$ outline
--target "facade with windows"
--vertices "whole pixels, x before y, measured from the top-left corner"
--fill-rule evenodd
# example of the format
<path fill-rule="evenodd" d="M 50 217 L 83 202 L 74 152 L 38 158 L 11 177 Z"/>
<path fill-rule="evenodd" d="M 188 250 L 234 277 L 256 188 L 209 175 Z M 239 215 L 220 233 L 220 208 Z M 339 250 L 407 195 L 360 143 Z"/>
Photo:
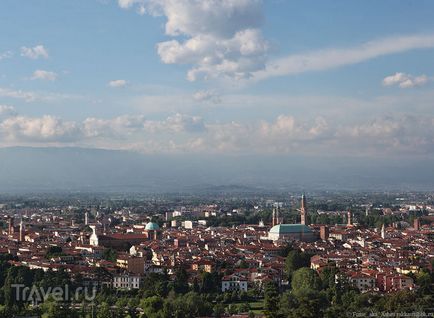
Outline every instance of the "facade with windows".
<path fill-rule="evenodd" d="M 113 278 L 113 288 L 118 289 L 126 289 L 124 290 L 139 289 L 140 287 L 141 277 L 138 275 L 132 275 L 125 274 L 121 275 L 115 275 Z"/>
<path fill-rule="evenodd" d="M 239 291 L 247 291 L 248 287 L 248 283 L 246 278 L 238 275 L 228 275 L 230 276 L 225 276 L 222 280 L 222 292 L 238 290 Z"/>

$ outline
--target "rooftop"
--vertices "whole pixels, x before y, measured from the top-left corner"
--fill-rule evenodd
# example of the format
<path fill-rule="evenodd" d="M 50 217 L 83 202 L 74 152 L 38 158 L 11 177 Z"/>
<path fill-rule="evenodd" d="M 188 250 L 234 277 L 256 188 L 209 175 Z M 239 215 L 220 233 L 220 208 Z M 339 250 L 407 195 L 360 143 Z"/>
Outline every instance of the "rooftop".
<path fill-rule="evenodd" d="M 311 233 L 312 231 L 308 226 L 301 224 L 280 224 L 274 226 L 270 229 L 270 233 L 276 233 L 280 234 L 291 233 L 302 233 L 300 232 L 307 233 Z"/>

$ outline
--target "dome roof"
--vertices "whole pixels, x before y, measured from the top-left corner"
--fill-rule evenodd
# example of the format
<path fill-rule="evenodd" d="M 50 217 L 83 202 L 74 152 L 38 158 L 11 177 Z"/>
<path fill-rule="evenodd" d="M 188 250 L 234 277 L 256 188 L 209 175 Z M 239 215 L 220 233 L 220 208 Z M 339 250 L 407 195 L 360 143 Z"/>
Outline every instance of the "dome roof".
<path fill-rule="evenodd" d="M 159 230 L 160 228 L 158 224 L 153 222 L 150 222 L 146 224 L 145 230 Z"/>
<path fill-rule="evenodd" d="M 286 234 L 293 233 L 311 233 L 312 231 L 308 226 L 301 224 L 279 224 L 274 226 L 270 229 L 270 233 Z"/>

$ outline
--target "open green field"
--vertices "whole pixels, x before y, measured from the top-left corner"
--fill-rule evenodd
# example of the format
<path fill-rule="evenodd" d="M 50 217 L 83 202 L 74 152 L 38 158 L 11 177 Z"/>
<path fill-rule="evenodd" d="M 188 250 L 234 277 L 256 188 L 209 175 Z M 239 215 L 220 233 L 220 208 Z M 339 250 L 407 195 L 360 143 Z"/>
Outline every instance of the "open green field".
<path fill-rule="evenodd" d="M 255 302 L 249 302 L 250 310 L 256 314 L 264 314 L 263 307 L 263 301 L 257 301 Z"/>

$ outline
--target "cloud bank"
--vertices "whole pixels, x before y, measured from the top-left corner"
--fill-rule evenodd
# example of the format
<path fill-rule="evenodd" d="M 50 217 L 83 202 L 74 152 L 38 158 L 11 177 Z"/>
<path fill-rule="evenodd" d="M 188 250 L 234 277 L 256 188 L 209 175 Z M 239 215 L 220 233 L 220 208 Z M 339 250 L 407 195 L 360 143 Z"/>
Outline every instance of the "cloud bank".
<path fill-rule="evenodd" d="M 54 116 L 29 117 L 20 115 L 11 106 L 4 105 L 0 107 L 0 146 L 30 145 L 35 146 L 78 146 L 111 149 L 125 149 L 148 153 L 174 153 L 255 154 L 310 154 L 329 153 L 351 155 L 405 154 L 434 154 L 434 115 L 422 117 L 410 114 L 383 115 L 338 125 L 326 117 L 302 118 L 287 114 L 282 114 L 270 120 L 259 120 L 247 122 L 235 121 L 218 122 L 205 120 L 201 117 L 178 113 L 159 120 L 146 118 L 143 114 L 125 115 L 106 119 L 94 117 L 88 117 L 81 121 L 70 121 Z"/>

